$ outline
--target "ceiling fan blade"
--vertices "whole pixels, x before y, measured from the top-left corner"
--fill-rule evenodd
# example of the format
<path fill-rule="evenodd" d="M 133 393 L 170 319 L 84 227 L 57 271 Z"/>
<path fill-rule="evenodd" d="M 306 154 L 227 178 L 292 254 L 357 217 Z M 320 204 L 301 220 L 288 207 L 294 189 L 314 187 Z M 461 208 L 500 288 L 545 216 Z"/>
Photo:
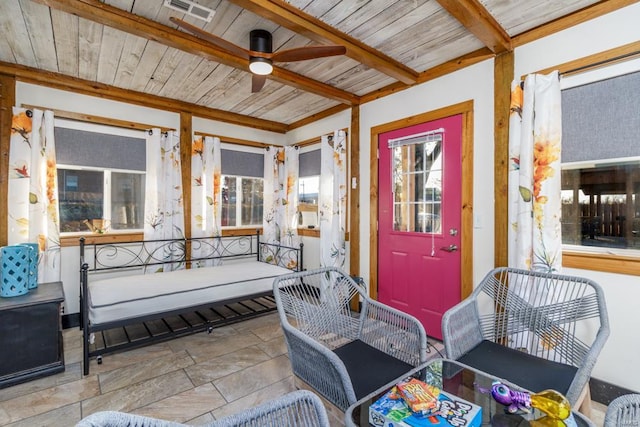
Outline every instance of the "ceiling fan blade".
<path fill-rule="evenodd" d="M 178 18 L 170 17 L 169 19 L 175 24 L 187 31 L 197 36 L 202 39 L 207 41 L 216 46 L 236 55 L 249 60 L 249 51 L 242 48 L 219 37 L 205 31 Z"/>
<path fill-rule="evenodd" d="M 299 61 L 318 58 L 331 56 L 342 55 L 346 54 L 346 48 L 343 46 L 308 46 L 306 47 L 296 48 L 277 52 L 272 55 L 272 60 L 279 62 L 290 62 Z"/>
<path fill-rule="evenodd" d="M 260 91 L 263 87 L 265 84 L 267 77 L 266 75 L 262 75 L 252 74 L 252 87 L 251 91 L 252 93 L 256 93 Z"/>

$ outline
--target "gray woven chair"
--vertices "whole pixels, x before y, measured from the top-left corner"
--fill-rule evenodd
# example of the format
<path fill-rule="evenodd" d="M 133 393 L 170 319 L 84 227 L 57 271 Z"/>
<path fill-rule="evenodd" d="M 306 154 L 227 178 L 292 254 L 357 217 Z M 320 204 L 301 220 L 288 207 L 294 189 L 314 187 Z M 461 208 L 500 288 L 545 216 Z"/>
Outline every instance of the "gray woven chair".
<path fill-rule="evenodd" d="M 640 427 L 640 394 L 627 394 L 619 397 L 613 400 L 609 405 L 606 412 L 604 422 L 604 427 Z"/>
<path fill-rule="evenodd" d="M 277 426 L 290 427 L 330 427 L 325 407 L 318 396 L 308 391 L 300 390 L 285 395 L 279 398 L 237 414 L 226 417 L 202 426 L 209 427 L 273 427 Z M 79 422 L 75 427 L 192 427 L 187 425 L 148 417 L 113 411 L 104 411 L 92 414 Z"/>
<path fill-rule="evenodd" d="M 354 402 L 405 373 L 426 360 L 427 340 L 425 330 L 419 321 L 413 317 L 369 298 L 364 288 L 356 284 L 348 274 L 336 268 L 321 268 L 316 270 L 299 272 L 277 278 L 274 283 L 274 293 L 294 375 L 316 391 L 343 412 Z M 360 314 L 350 311 L 350 301 L 357 297 L 361 303 Z"/>
<path fill-rule="evenodd" d="M 582 402 L 590 403 L 588 383 L 592 370 L 609 334 L 609 324 L 603 292 L 599 285 L 588 279 L 569 276 L 506 268 L 499 268 L 489 272 L 468 298 L 446 312 L 443 317 L 442 326 L 446 356 L 513 383 L 533 392 L 551 388 L 565 394 L 573 407 L 579 407 Z M 588 416 L 589 405 L 582 411 Z"/>

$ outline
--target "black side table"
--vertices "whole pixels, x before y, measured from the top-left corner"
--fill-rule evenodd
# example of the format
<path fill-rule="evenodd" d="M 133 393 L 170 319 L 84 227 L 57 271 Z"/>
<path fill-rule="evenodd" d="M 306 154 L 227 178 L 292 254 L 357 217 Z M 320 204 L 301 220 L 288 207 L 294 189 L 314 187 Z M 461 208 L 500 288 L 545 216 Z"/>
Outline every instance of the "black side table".
<path fill-rule="evenodd" d="M 43 283 L 25 295 L 8 298 L 0 298 L 0 388 L 6 387 L 56 373 L 64 371 L 64 362 L 61 317 L 61 311 L 64 300 L 63 286 L 61 282 Z"/>

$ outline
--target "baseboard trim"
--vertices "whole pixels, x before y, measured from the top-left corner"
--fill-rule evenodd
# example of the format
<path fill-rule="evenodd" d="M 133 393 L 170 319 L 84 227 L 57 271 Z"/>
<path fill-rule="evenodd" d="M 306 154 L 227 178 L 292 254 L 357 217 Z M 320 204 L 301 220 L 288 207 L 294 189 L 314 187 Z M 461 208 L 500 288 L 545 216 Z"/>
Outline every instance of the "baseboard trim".
<path fill-rule="evenodd" d="M 64 329 L 68 329 L 78 327 L 80 326 L 80 317 L 79 313 L 75 313 L 71 314 L 68 314 L 62 315 L 62 328 Z"/>
<path fill-rule="evenodd" d="M 602 404 L 607 405 L 614 399 L 622 395 L 634 393 L 638 393 L 637 391 L 633 391 L 595 378 L 591 378 L 589 383 L 591 392 L 591 398 L 592 400 Z"/>

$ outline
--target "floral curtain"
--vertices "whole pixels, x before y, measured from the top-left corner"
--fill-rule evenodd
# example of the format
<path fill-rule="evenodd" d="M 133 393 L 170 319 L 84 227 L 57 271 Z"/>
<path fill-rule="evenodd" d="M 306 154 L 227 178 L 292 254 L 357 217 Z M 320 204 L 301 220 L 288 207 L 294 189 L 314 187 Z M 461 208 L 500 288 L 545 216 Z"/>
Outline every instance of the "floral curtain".
<path fill-rule="evenodd" d="M 299 162 L 298 149 L 294 147 L 270 147 L 265 151 L 264 178 L 263 241 L 270 243 L 275 243 L 296 248 L 299 244 L 299 237 L 297 233 L 298 217 L 297 213 L 298 199 L 298 184 Z M 291 259 L 280 259 L 280 264 L 292 268 L 297 267 L 297 260 Z M 267 256 L 277 257 L 282 255 L 275 253 Z M 290 255 L 290 251 L 284 252 Z"/>
<path fill-rule="evenodd" d="M 145 198 L 145 211 L 144 234 L 145 240 L 151 240 L 184 238 L 183 195 L 181 179 L 180 148 L 179 138 L 175 131 L 163 132 L 155 128 L 148 132 L 147 141 L 146 160 L 147 168 Z M 184 264 L 168 263 L 172 261 L 183 259 L 185 252 L 184 246 L 155 244 L 157 249 L 152 252 L 156 261 L 167 261 L 167 263 L 160 266 L 153 271 L 165 271 L 184 268 Z"/>
<path fill-rule="evenodd" d="M 522 87 L 519 82 L 512 83 L 512 91 L 509 138 L 509 156 L 510 160 L 509 187 L 509 266 L 540 271 L 554 272 L 561 270 L 561 172 L 560 168 L 561 140 L 561 103 L 559 77 L 557 71 L 547 75 L 528 75 Z"/>
<path fill-rule="evenodd" d="M 58 194 L 54 134 L 54 117 L 52 111 L 29 110 L 14 106 L 10 141 L 8 199 L 8 244 L 16 244 L 28 242 L 37 243 L 39 248 L 38 271 L 38 282 L 60 281 L 61 277 L 61 268 Z"/>
<path fill-rule="evenodd" d="M 198 136 L 192 142 L 191 170 L 192 174 L 192 209 L 191 234 L 193 238 L 206 237 L 221 237 L 221 209 L 222 205 L 221 180 L 221 142 L 219 138 Z M 207 257 L 214 254 L 219 255 L 219 239 L 208 240 L 193 241 L 191 250 L 192 258 Z M 212 266 L 220 263 L 213 260 L 202 260 L 192 263 L 194 267 Z"/>
<path fill-rule="evenodd" d="M 343 268 L 345 263 L 346 253 L 345 237 L 346 229 L 346 211 L 347 196 L 346 173 L 346 131 L 340 130 L 331 135 L 324 135 L 321 139 L 321 170 L 319 204 L 319 217 L 321 265 L 325 267 L 332 266 Z"/>

